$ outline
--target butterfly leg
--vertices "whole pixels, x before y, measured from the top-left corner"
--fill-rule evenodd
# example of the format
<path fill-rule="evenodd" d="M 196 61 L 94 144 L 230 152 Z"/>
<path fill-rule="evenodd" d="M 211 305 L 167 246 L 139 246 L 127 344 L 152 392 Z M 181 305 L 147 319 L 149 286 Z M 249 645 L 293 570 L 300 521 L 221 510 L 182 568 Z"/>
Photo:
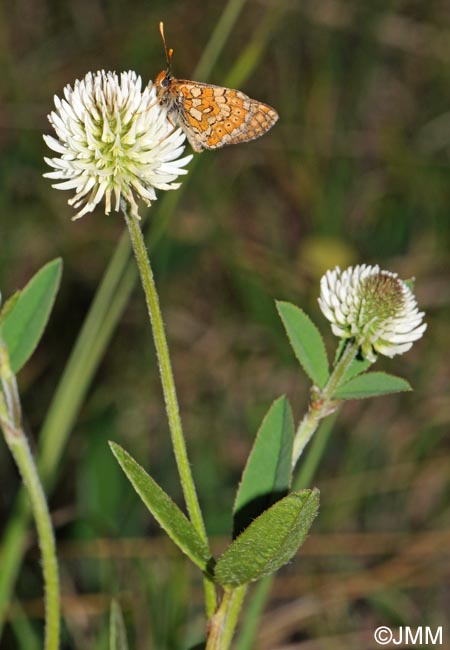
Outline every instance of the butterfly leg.
<path fill-rule="evenodd" d="M 159 103 L 156 99 L 153 103 L 148 106 L 145 110 L 141 111 L 135 113 L 135 115 L 140 115 L 146 113 L 152 109 L 153 107 Z"/>
<path fill-rule="evenodd" d="M 169 114 L 166 115 L 168 116 L 166 116 L 169 123 L 172 127 L 170 131 L 160 140 L 159 144 L 163 142 L 174 133 L 177 128 L 177 124 L 172 120 Z"/>

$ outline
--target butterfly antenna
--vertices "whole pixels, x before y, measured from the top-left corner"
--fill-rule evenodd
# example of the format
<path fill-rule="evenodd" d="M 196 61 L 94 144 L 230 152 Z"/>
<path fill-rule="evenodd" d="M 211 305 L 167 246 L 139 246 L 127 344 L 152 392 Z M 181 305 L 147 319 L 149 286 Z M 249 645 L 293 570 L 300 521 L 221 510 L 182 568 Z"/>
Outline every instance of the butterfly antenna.
<path fill-rule="evenodd" d="M 164 23 L 161 21 L 159 25 L 159 28 L 163 43 L 165 52 L 168 69 L 170 72 L 173 54 L 173 48 L 167 49 L 167 47 L 164 32 Z"/>

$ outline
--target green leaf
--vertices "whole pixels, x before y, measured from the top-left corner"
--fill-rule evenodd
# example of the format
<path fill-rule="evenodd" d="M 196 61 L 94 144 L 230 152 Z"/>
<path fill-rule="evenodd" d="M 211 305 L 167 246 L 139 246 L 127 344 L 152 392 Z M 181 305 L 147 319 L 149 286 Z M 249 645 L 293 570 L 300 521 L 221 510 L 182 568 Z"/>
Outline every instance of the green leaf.
<path fill-rule="evenodd" d="M 109 650 L 128 650 L 128 645 L 126 631 L 122 612 L 120 606 L 116 600 L 111 601 L 109 637 Z"/>
<path fill-rule="evenodd" d="M 355 377 L 337 389 L 333 396 L 333 399 L 360 399 L 383 395 L 398 392 L 411 391 L 412 389 L 409 383 L 404 379 L 382 372 L 370 372 L 360 376 Z"/>
<path fill-rule="evenodd" d="M 207 545 L 200 537 L 190 521 L 166 493 L 124 449 L 115 443 L 109 442 L 112 451 L 129 480 L 144 503 L 161 526 L 169 536 L 190 559 L 205 572 L 209 570 L 212 558 Z"/>
<path fill-rule="evenodd" d="M 272 404 L 260 427 L 244 470 L 233 508 L 234 518 L 234 535 L 238 534 L 256 517 L 269 507 L 273 502 L 286 495 L 290 486 L 291 478 L 292 452 L 294 429 L 293 417 L 288 400 L 283 395 Z"/>
<path fill-rule="evenodd" d="M 308 316 L 298 307 L 292 304 L 285 302 L 276 302 L 277 308 L 285 328 L 292 347 L 300 363 L 308 375 L 319 388 L 323 388 L 328 380 L 329 374 L 328 361 L 325 346 L 322 338 L 320 332 Z"/>
<path fill-rule="evenodd" d="M 274 572 L 289 561 L 303 542 L 317 514 L 319 505 L 319 491 L 315 489 L 295 492 L 278 501 L 250 524 L 231 544 L 217 562 L 215 569 L 215 577 L 218 583 L 225 587 L 236 587 L 257 580 Z"/>
<path fill-rule="evenodd" d="M 20 370 L 34 351 L 45 329 L 56 295 L 60 281 L 63 261 L 59 258 L 48 263 L 39 270 L 21 292 L 18 298 L 5 316 L 0 329 L 0 335 L 8 348 L 11 368 L 15 375 Z"/>

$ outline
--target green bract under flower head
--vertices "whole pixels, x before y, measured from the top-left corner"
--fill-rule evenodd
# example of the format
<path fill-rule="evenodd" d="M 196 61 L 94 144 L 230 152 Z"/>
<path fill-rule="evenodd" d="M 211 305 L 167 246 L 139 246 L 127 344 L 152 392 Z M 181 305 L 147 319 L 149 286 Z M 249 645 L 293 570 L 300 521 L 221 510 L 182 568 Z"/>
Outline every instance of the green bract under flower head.
<path fill-rule="evenodd" d="M 427 326 L 423 322 L 424 313 L 418 311 L 417 302 L 410 288 L 394 273 L 382 270 L 378 266 L 358 265 L 341 272 L 339 267 L 327 272 L 321 279 L 321 292 L 319 300 L 320 309 L 331 323 L 333 333 L 340 338 L 351 338 L 359 342 L 363 356 L 371 361 L 376 361 L 376 352 L 389 357 L 403 353 L 410 349 L 413 343 L 422 336 Z"/>
<path fill-rule="evenodd" d="M 141 93 L 142 79 L 133 72 L 124 72 L 119 76 L 112 72 L 99 71 L 95 73 L 88 73 L 82 81 L 76 80 L 73 87 L 65 86 L 63 99 L 55 96 L 55 109 L 48 117 L 58 137 L 44 136 L 45 143 L 60 156 L 44 159 L 55 170 L 44 175 L 59 181 L 52 186 L 58 189 L 74 190 L 75 194 L 69 201 L 78 211 L 74 219 L 81 218 L 105 198 L 105 214 L 109 213 L 111 209 L 119 210 L 121 200 L 125 200 L 131 207 L 133 213 L 137 216 L 137 199 L 141 199 L 148 205 L 156 198 L 155 189 L 165 190 L 178 188 L 180 184 L 173 182 L 182 174 L 186 174 L 185 166 L 193 156 L 180 157 L 184 150 L 185 134 L 179 129 L 175 130 L 167 118 L 167 112 L 157 103 L 155 87 L 150 83 Z"/>

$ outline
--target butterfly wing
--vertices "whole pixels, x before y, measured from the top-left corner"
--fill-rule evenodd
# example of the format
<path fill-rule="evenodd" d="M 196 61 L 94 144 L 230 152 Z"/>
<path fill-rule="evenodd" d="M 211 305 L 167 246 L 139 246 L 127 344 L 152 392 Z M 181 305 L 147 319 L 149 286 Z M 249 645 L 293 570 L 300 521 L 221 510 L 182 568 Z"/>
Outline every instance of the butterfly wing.
<path fill-rule="evenodd" d="M 252 99 L 240 91 L 212 85 L 182 80 L 176 82 L 178 99 L 176 103 L 178 121 L 185 131 L 191 145 L 195 151 L 201 151 L 205 149 L 215 149 L 226 145 L 249 141 L 258 138 L 269 130 L 278 119 L 278 114 L 273 108 L 261 102 Z"/>

